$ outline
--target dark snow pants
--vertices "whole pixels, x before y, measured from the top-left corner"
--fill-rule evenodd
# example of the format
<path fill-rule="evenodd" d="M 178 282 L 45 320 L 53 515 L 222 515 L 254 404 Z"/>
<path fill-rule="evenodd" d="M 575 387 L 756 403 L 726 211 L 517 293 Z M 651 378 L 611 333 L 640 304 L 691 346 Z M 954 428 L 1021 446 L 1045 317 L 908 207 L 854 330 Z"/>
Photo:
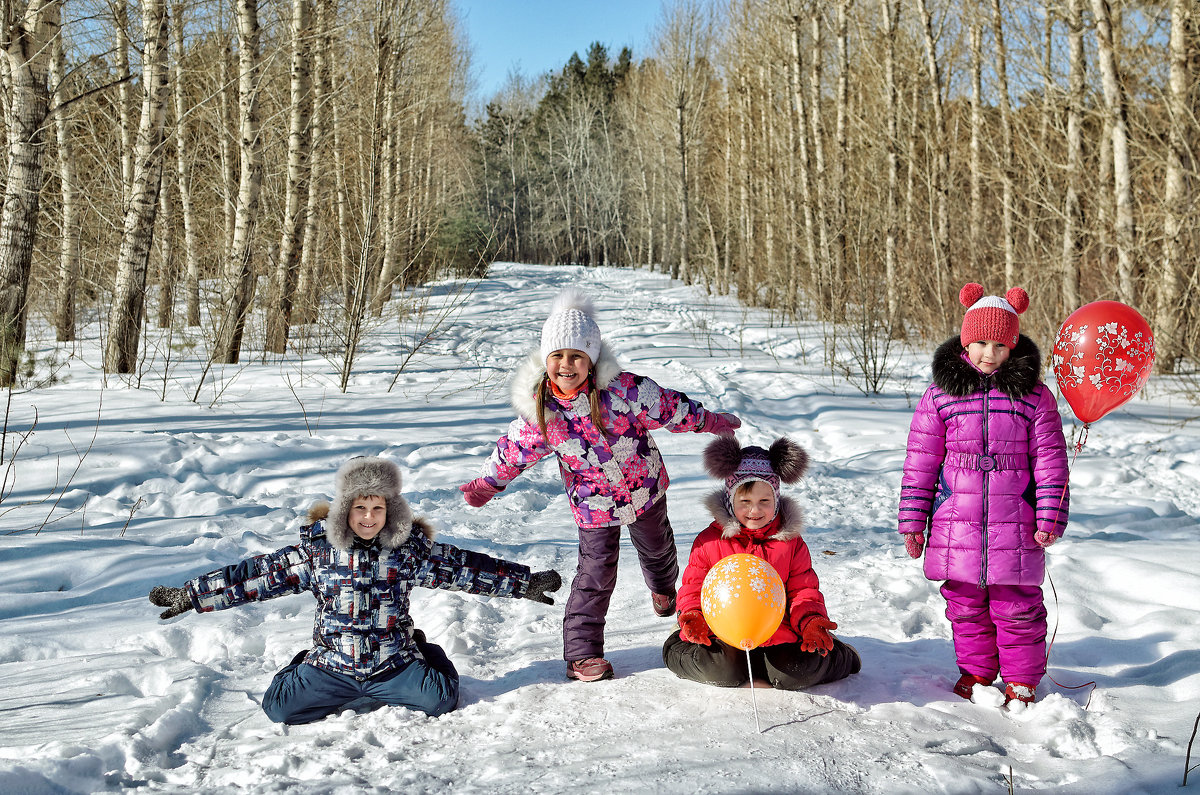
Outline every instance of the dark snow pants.
<path fill-rule="evenodd" d="M 425 659 L 416 659 L 400 669 L 362 680 L 350 675 L 332 672 L 303 662 L 301 656 L 277 673 L 263 697 L 263 709 L 272 722 L 290 724 L 311 723 L 338 712 L 351 704 L 404 706 L 436 717 L 457 707 L 459 691 L 459 677 L 453 665 L 439 646 L 424 641 L 423 635 L 417 635 L 415 639 Z"/>
<path fill-rule="evenodd" d="M 842 679 L 861 670 L 861 662 L 856 650 L 834 637 L 834 648 L 824 655 L 803 651 L 799 643 L 786 643 L 752 649 L 749 653 L 750 671 L 747 666 L 747 652 L 715 639 L 707 646 L 682 640 L 678 630 L 668 638 L 663 649 L 663 660 L 667 668 L 681 678 L 722 687 L 740 687 L 752 678 L 765 679 L 776 689 L 797 690 Z"/>
<path fill-rule="evenodd" d="M 579 529 L 579 546 L 577 570 L 567 602 L 563 628 L 564 658 L 568 662 L 603 656 L 606 614 L 616 582 L 621 525 L 607 527 Z M 644 580 L 652 593 L 675 595 L 679 571 L 678 556 L 673 533 L 667 514 L 667 501 L 665 495 L 628 526 L 630 538 L 637 553 Z"/>

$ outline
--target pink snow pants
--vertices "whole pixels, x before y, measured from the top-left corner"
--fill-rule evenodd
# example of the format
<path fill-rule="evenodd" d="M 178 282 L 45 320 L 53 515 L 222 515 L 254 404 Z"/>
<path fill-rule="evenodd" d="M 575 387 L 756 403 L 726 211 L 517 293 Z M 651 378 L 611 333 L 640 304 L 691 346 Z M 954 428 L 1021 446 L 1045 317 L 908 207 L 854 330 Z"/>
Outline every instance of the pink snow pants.
<path fill-rule="evenodd" d="M 991 679 L 999 674 L 1007 684 L 1015 682 L 1036 687 L 1046 670 L 1047 615 L 1040 586 L 994 585 L 981 587 L 974 583 L 946 581 L 940 589 L 947 602 L 946 616 L 951 622 L 957 663 L 961 672 Z"/>

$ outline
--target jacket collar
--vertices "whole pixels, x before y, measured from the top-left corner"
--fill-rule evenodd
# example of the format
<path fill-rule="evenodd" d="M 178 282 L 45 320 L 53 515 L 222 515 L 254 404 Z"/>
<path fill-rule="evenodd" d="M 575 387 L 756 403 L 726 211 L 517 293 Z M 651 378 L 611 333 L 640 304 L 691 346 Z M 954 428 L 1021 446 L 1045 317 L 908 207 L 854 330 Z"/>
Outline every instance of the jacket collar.
<path fill-rule="evenodd" d="M 1042 360 L 1039 349 L 1027 336 L 1021 334 L 1008 360 L 990 376 L 986 376 L 964 356 L 960 338 L 956 335 L 941 344 L 935 352 L 933 360 L 933 382 L 946 394 L 956 397 L 962 397 L 980 391 L 988 380 L 1003 393 L 1012 398 L 1025 397 L 1034 391 L 1040 382 Z"/>

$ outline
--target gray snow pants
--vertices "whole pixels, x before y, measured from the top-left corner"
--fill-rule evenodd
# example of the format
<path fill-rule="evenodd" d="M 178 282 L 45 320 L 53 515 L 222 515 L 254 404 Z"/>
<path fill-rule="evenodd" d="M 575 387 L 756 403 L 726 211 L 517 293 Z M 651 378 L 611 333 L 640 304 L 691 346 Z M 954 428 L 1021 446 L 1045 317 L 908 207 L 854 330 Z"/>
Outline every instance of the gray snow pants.
<path fill-rule="evenodd" d="M 564 659 L 568 662 L 603 656 L 606 615 L 616 582 L 621 525 L 607 527 L 579 529 L 578 566 L 566 607 L 563 627 Z M 637 553 L 645 582 L 652 593 L 675 595 L 679 571 L 678 556 L 673 533 L 667 514 L 667 501 L 665 495 L 628 526 L 630 538 Z"/>

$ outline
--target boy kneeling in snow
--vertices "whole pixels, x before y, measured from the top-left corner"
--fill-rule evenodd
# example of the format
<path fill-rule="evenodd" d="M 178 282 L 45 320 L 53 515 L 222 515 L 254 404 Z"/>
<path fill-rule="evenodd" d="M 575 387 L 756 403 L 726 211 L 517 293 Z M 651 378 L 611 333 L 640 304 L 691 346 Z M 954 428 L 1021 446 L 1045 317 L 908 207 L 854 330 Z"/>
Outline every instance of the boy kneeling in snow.
<path fill-rule="evenodd" d="M 415 518 L 401 493 L 401 474 L 396 464 L 381 458 L 355 457 L 337 471 L 335 504 L 318 503 L 309 512 L 309 524 L 301 528 L 299 543 L 197 577 L 180 588 L 155 586 L 148 596 L 153 604 L 168 608 L 159 615 L 165 620 L 192 609 L 208 612 L 310 590 L 318 600 L 314 631 L 315 648 L 302 652 L 275 676 L 263 697 L 263 709 L 272 721 L 290 724 L 310 723 L 340 711 L 351 703 L 404 706 L 436 717 L 457 707 L 459 684 L 457 671 L 439 646 L 428 642 L 409 616 L 410 591 L 417 586 L 554 603 L 546 594 L 561 587 L 561 578 L 553 570 L 534 573 L 526 566 L 433 541 L 433 529 L 421 518 Z"/>

